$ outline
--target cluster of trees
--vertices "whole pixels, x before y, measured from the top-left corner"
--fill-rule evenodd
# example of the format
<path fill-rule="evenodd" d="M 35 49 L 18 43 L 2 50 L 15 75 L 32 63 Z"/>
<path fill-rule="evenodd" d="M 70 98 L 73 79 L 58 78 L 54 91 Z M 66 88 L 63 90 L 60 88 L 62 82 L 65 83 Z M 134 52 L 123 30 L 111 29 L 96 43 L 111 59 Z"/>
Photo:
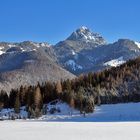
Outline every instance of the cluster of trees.
<path fill-rule="evenodd" d="M 43 112 L 43 104 L 46 104 L 54 100 L 58 99 L 68 103 L 72 108 L 76 108 L 80 110 L 82 112 L 80 113 L 87 112 L 93 112 L 94 108 L 94 99 L 92 96 L 88 96 L 88 92 L 86 95 L 84 89 L 85 88 L 80 87 L 77 93 L 72 89 L 70 80 L 68 80 L 63 82 L 61 81 L 60 81 L 56 83 L 46 82 L 42 84 L 39 84 L 39 83 L 35 86 L 22 86 L 18 89 L 12 89 L 9 95 L 4 91 L 2 90 L 0 93 L 0 108 L 14 108 L 16 114 L 20 112 L 20 107 L 22 106 L 26 106 L 28 112 L 28 116 L 29 118 L 33 117 L 32 118 L 41 116 Z"/>
<path fill-rule="evenodd" d="M 14 108 L 16 113 L 19 113 L 21 106 L 26 106 L 28 111 L 29 117 L 38 117 L 43 113 L 42 109 L 44 104 L 46 104 L 56 99 L 59 99 L 68 103 L 72 107 L 80 110 L 81 114 L 83 112 L 89 113 L 94 111 L 94 105 L 124 102 L 128 102 L 132 101 L 136 102 L 140 101 L 140 58 L 137 58 L 126 63 L 120 66 L 115 68 L 107 69 L 103 71 L 95 73 L 89 73 L 85 75 L 81 75 L 77 78 L 72 80 L 58 81 L 57 83 L 47 82 L 41 84 L 39 83 L 35 86 L 22 86 L 18 89 L 12 89 L 8 97 L 6 92 L 2 90 L 0 93 L 0 108 Z"/>

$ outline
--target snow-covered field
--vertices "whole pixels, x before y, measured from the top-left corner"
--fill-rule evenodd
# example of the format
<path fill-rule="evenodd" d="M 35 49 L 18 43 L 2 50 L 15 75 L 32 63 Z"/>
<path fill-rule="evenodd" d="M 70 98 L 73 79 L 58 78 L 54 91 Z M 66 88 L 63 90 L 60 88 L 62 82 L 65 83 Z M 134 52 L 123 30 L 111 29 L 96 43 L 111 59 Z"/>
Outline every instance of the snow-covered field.
<path fill-rule="evenodd" d="M 128 122 L 124 123 L 124 122 L 119 123 L 117 122 L 118 123 L 111 122 L 113 123 L 106 122 L 102 123 L 96 122 L 92 123 L 84 122 L 79 123 L 77 122 L 30 122 L 9 122 L 5 121 L 7 122 L 1 122 L 0 125 L 0 140 L 139 140 L 140 138 L 140 122 L 134 122 L 132 123 Z"/>
<path fill-rule="evenodd" d="M 140 103 L 131 103 L 127 104 L 104 105 L 97 107 L 96 106 L 95 112 L 91 114 L 84 116 L 79 114 L 79 112 L 75 110 L 71 110 L 74 111 L 72 117 L 69 113 L 70 109 L 68 105 L 64 104 L 58 104 L 57 107 L 59 107 L 64 112 L 53 114 L 54 115 L 49 114 L 45 116 L 44 116 L 38 120 L 25 120 L 5 121 L 1 121 L 0 124 L 0 140 L 56 140 L 93 140 L 91 139 L 98 140 L 139 140 L 140 138 Z"/>
<path fill-rule="evenodd" d="M 47 121 L 59 121 L 72 122 L 114 122 L 131 121 L 140 121 L 140 103 L 127 103 L 125 104 L 114 104 L 106 105 L 96 106 L 95 110 L 94 112 L 90 114 L 86 114 L 86 116 L 85 117 L 77 111 L 76 110 L 72 110 L 72 117 L 70 114 L 71 108 L 69 108 L 69 106 L 65 104 L 60 104 L 56 105 L 63 111 L 61 113 L 57 113 L 52 115 L 51 114 L 43 116 L 40 120 Z"/>
<path fill-rule="evenodd" d="M 96 105 L 95 110 L 93 113 L 84 115 L 82 114 L 77 110 L 70 108 L 67 104 L 62 102 L 58 102 L 58 103 L 54 105 L 48 104 L 47 106 L 48 110 L 48 114 L 44 115 L 38 119 L 34 120 L 29 120 L 27 119 L 27 121 L 43 121 L 52 122 L 56 121 L 63 122 L 114 122 L 133 121 L 140 121 L 140 103 L 135 103 L 117 104 L 113 104 L 97 106 Z M 14 111 L 13 109 L 3 109 L 0 113 L 0 118 L 7 119 L 9 118 L 9 114 L 12 115 Z M 27 113 L 25 110 L 25 107 L 22 107 L 20 113 L 21 118 L 27 118 Z M 60 110 L 60 112 L 56 112 L 53 114 L 49 113 L 49 111 L 53 108 L 55 108 Z"/>

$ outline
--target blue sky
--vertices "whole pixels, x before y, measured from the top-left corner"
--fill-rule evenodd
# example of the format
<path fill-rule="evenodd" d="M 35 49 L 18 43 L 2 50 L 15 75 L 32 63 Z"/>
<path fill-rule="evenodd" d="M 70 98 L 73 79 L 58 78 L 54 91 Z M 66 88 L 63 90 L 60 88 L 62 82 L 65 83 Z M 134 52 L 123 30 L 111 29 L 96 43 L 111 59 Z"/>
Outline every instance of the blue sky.
<path fill-rule="evenodd" d="M 88 27 L 93 31 L 102 34 L 105 39 L 109 42 L 115 41 L 120 38 L 129 38 L 140 42 L 140 0 L 0 0 L 0 41 L 8 41 L 13 42 L 18 41 L 31 40 L 39 42 L 43 41 L 44 42 L 48 42 L 53 44 L 68 37 L 71 33 L 73 31 L 79 27 L 84 25 Z"/>

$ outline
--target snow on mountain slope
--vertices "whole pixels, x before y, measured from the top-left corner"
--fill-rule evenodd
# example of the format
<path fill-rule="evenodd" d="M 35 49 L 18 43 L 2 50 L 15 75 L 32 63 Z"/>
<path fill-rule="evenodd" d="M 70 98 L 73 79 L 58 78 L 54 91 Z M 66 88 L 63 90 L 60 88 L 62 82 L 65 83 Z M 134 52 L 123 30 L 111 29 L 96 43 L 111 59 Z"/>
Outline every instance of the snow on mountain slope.
<path fill-rule="evenodd" d="M 4 53 L 6 52 L 2 50 L 4 50 L 4 47 L 0 46 L 0 55 L 2 55 Z"/>
<path fill-rule="evenodd" d="M 95 38 L 95 36 L 93 36 L 91 32 L 89 32 L 87 27 L 83 26 L 80 28 L 80 33 L 82 37 L 83 38 L 87 41 L 86 42 L 93 40 L 93 41 L 97 40 Z"/>
<path fill-rule="evenodd" d="M 78 69 L 83 69 L 83 67 L 77 64 L 76 63 L 74 60 L 69 60 L 65 63 L 68 67 L 69 66 L 75 71 Z"/>
<path fill-rule="evenodd" d="M 79 28 L 70 35 L 71 36 L 66 39 L 68 40 L 79 41 L 77 40 L 81 41 L 86 42 L 88 43 L 91 42 L 97 44 L 94 46 L 98 45 L 102 45 L 107 43 L 106 42 L 101 35 L 97 33 L 93 33 L 90 29 L 85 26 L 83 26 Z"/>
<path fill-rule="evenodd" d="M 36 84 L 39 82 L 41 83 L 49 80 L 52 81 L 57 81 L 63 79 L 71 79 L 75 76 L 61 67 L 57 62 L 55 54 L 53 48 L 47 43 L 38 43 L 30 41 L 23 41 L 25 42 L 15 43 L 4 43 L 0 42 L 0 89 L 2 89 L 9 93 L 12 88 L 19 88 L 21 85 Z"/>
<path fill-rule="evenodd" d="M 127 61 L 124 61 L 123 57 L 119 57 L 118 59 L 114 59 L 103 64 L 106 66 L 116 67 L 126 62 Z"/>
<path fill-rule="evenodd" d="M 6 52 L 0 50 L 0 55 L 1 55 Z"/>
<path fill-rule="evenodd" d="M 138 47 L 139 49 L 140 47 L 140 43 L 139 42 L 135 42 L 135 43 Z"/>
<path fill-rule="evenodd" d="M 76 54 L 74 50 L 72 50 L 72 55 L 76 55 Z"/>
<path fill-rule="evenodd" d="M 120 65 L 131 59 L 133 59 L 139 56 L 140 56 L 140 43 L 134 41 L 129 39 L 120 39 L 117 41 L 111 44 L 107 44 L 105 40 L 102 36 L 97 33 L 92 32 L 91 30 L 86 27 L 81 27 L 74 31 L 67 39 L 56 44 L 54 48 L 55 50 L 58 61 L 63 67 L 69 71 L 74 74 L 79 75 L 82 73 L 87 73 L 92 71 L 94 72 L 102 70 L 107 68 L 119 66 Z M 76 63 L 81 66 L 82 66 L 82 69 L 75 68 Z"/>
<path fill-rule="evenodd" d="M 29 41 L 23 41 L 25 42 L 17 43 L 12 43 L 0 42 L 0 55 L 4 53 L 6 53 L 12 51 L 12 50 L 22 52 L 24 52 L 27 51 L 25 52 L 34 51 L 40 48 L 49 48 L 51 45 L 47 43 L 40 43 Z"/>

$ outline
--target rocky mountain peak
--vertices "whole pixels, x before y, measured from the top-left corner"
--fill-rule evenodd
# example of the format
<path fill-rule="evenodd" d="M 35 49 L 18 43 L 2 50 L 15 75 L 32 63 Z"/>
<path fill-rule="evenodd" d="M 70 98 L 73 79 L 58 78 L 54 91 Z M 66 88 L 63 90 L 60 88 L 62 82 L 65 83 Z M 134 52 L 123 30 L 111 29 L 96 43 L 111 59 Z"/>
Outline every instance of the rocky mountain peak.
<path fill-rule="evenodd" d="M 83 26 L 79 28 L 70 35 L 67 39 L 68 40 L 77 41 L 81 41 L 89 43 L 94 43 L 98 45 L 102 45 L 106 44 L 106 41 L 105 40 L 100 34 L 92 32 L 90 29 L 85 26 Z"/>

